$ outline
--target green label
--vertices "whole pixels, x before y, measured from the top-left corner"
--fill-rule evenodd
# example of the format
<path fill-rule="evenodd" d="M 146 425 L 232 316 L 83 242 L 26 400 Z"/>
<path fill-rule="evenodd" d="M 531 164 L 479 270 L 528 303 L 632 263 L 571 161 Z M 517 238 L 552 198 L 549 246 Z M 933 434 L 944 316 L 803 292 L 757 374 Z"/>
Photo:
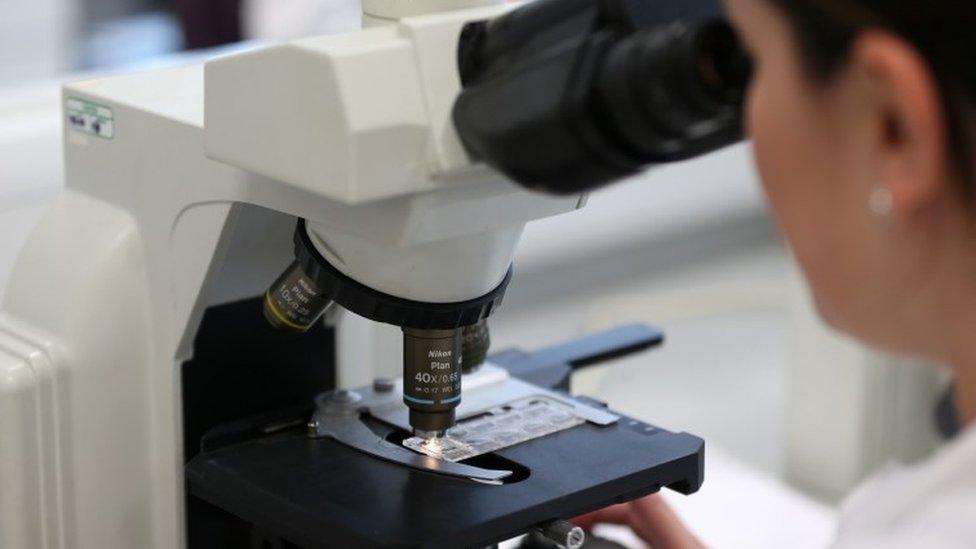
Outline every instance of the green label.
<path fill-rule="evenodd" d="M 108 107 L 77 98 L 67 98 L 66 103 L 66 114 L 68 126 L 73 130 L 93 135 L 107 139 L 113 139 L 115 131 L 113 111 Z"/>

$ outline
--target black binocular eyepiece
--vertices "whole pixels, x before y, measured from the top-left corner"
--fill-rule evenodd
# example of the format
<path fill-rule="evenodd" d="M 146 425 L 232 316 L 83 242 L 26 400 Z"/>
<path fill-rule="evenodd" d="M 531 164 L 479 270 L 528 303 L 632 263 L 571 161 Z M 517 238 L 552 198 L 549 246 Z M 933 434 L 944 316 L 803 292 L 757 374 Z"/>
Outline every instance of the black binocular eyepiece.
<path fill-rule="evenodd" d="M 560 195 L 587 191 L 656 164 L 692 158 L 738 141 L 742 138 L 742 106 L 752 67 L 730 26 L 723 19 L 719 4 L 710 0 L 540 0 L 494 20 L 469 24 L 462 33 L 459 48 L 459 63 L 463 88 L 455 103 L 454 120 L 458 134 L 471 154 L 524 186 Z"/>
<path fill-rule="evenodd" d="M 719 147 L 739 138 L 742 101 L 749 74 L 749 63 L 738 47 L 733 31 L 724 22 L 710 21 L 693 24 L 676 22 L 663 27 L 639 31 L 612 45 L 606 53 L 594 83 L 593 116 L 602 119 L 607 134 L 618 140 L 631 156 L 645 164 L 669 162 L 689 158 Z"/>

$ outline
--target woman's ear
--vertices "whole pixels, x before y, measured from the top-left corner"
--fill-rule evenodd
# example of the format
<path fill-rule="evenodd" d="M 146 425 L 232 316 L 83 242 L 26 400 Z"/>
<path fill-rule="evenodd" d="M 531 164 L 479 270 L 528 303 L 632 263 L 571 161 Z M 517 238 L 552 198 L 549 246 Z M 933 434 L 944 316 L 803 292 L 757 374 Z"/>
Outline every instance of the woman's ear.
<path fill-rule="evenodd" d="M 949 183 L 949 152 L 947 138 L 947 126 L 939 86 L 926 61 L 912 45 L 895 35 L 879 31 L 866 31 L 859 36 L 852 48 L 850 68 L 860 77 L 870 94 L 867 116 L 874 128 L 872 133 L 878 162 L 875 184 L 886 188 L 890 193 L 894 215 L 908 215 L 923 207 L 940 194 Z"/>

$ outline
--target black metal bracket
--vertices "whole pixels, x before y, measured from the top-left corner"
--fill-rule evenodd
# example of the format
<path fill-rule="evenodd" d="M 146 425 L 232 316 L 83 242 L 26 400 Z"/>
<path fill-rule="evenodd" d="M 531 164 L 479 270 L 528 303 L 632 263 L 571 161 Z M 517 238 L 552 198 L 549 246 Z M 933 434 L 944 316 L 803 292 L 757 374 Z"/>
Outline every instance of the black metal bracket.
<path fill-rule="evenodd" d="M 537 385 L 569 391 L 569 377 L 573 371 L 644 351 L 662 345 L 665 339 L 664 333 L 660 329 L 642 324 L 631 324 L 548 347 L 532 352 L 527 352 L 517 349 L 509 349 L 490 355 L 489 361 L 508 370 L 514 376 Z"/>

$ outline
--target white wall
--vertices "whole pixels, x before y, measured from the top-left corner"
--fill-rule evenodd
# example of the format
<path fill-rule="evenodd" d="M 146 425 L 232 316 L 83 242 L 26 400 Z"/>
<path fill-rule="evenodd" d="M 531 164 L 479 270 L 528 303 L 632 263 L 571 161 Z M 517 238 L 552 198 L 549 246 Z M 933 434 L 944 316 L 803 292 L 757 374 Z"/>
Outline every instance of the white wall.
<path fill-rule="evenodd" d="M 74 0 L 0 0 L 0 88 L 51 79 L 68 68 L 74 66 L 77 49 L 72 47 L 78 39 L 80 28 L 78 2 Z"/>
<path fill-rule="evenodd" d="M 61 187 L 63 178 L 63 165 L 60 135 L 61 121 L 59 104 L 60 93 L 56 86 L 48 85 L 37 87 L 27 87 L 0 95 L 0 298 L 2 298 L 6 281 L 16 255 L 28 233 L 48 202 Z"/>

